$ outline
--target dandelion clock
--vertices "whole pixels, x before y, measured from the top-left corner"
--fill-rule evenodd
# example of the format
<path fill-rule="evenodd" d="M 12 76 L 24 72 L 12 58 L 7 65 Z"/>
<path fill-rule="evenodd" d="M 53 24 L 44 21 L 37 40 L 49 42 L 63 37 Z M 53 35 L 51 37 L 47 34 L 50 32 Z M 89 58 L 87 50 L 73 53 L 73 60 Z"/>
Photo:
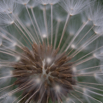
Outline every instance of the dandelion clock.
<path fill-rule="evenodd" d="M 101 4 L 95 0 L 0 0 L 0 103 L 103 103 L 103 43 L 103 8 Z"/>

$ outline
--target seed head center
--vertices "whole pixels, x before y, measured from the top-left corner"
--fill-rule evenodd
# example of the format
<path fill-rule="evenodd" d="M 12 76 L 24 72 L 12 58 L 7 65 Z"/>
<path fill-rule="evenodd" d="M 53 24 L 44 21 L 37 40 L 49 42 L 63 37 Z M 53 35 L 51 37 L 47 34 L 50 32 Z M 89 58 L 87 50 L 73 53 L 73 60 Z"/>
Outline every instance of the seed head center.
<path fill-rule="evenodd" d="M 19 61 L 13 64 L 13 65 L 15 68 L 13 74 L 18 76 L 16 76 L 17 79 L 15 83 L 15 85 L 17 85 L 20 87 L 24 85 L 24 86 L 28 86 L 28 89 L 23 91 L 25 92 L 23 93 L 29 93 L 29 98 L 37 90 L 39 90 L 36 96 L 35 94 L 34 97 L 34 101 L 37 101 L 36 98 L 38 94 L 40 91 L 40 93 L 46 89 L 45 94 L 46 98 L 48 95 L 49 97 L 50 98 L 54 100 L 52 94 L 56 95 L 56 93 L 60 93 L 61 95 L 62 89 L 68 90 L 63 93 L 66 96 L 69 92 L 69 91 L 73 89 L 73 86 L 71 85 L 75 85 L 75 81 L 73 78 L 73 72 L 71 68 L 73 64 L 73 63 L 69 61 L 73 58 L 67 56 L 65 52 L 63 53 L 59 53 L 59 49 L 55 49 L 55 51 L 52 46 L 45 46 L 47 45 L 43 43 L 43 44 L 38 45 L 34 43 L 32 46 L 32 50 L 29 50 L 27 47 L 23 48 L 23 52 L 24 51 Z M 37 88 L 40 87 L 39 89 Z M 42 85 L 42 89 L 41 87 Z"/>

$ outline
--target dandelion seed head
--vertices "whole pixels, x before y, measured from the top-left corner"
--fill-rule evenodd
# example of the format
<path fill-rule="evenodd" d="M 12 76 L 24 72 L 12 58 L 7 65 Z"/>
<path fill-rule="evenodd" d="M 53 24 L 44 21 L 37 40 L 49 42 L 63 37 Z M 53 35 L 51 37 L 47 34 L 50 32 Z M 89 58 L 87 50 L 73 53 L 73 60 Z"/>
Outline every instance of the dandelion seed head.
<path fill-rule="evenodd" d="M 103 84 L 103 61 L 103 17 L 103 13 L 102 6 L 98 3 L 97 5 L 96 1 L 84 0 L 1 0 L 0 3 L 0 84 L 0 102 L 7 103 L 11 102 L 20 103 L 49 103 L 50 101 L 54 103 L 85 103 L 102 103 L 103 100 L 101 99 L 103 90 L 102 86 Z"/>

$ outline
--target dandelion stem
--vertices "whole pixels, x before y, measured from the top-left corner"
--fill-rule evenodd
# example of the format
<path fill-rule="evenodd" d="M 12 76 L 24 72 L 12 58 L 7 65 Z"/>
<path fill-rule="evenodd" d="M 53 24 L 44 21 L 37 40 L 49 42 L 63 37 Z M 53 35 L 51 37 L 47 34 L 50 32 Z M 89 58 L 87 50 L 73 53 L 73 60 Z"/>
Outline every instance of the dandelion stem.
<path fill-rule="evenodd" d="M 0 92 L 2 92 L 2 91 L 15 85 L 16 84 L 13 84 L 2 88 L 0 88 Z"/>
<path fill-rule="evenodd" d="M 40 90 L 41 86 L 41 84 L 38 89 L 33 93 L 34 94 L 30 96 L 25 103 L 28 103 L 31 98 Z"/>
<path fill-rule="evenodd" d="M 77 81 L 77 83 L 87 84 L 94 85 L 103 86 L 103 84 L 96 83 L 86 82 L 81 82 Z"/>
<path fill-rule="evenodd" d="M 26 4 L 25 7 L 29 16 L 30 19 L 34 29 L 39 42 L 40 44 L 39 36 L 38 38 L 39 34 L 38 36 L 37 31 L 35 27 L 32 19 L 28 9 Z"/>
<path fill-rule="evenodd" d="M 32 43 L 24 32 L 19 26 L 17 23 L 14 23 L 17 27 L 23 34 L 25 36 L 29 42 L 29 43 L 33 44 Z M 31 40 L 32 40 L 32 39 L 31 38 Z M 36 44 L 36 41 L 35 42 Z"/>
<path fill-rule="evenodd" d="M 56 48 L 57 40 L 57 36 L 59 28 L 60 22 L 58 19 L 57 23 L 55 36 L 54 45 L 54 50 Z"/>
<path fill-rule="evenodd" d="M 83 85 L 79 84 L 79 86 L 90 88 L 101 91 L 103 91 L 102 89 L 99 89 L 92 86 Z"/>
<path fill-rule="evenodd" d="M 20 30 L 30 43 L 31 43 L 31 42 L 24 32 L 15 20 L 14 22 L 15 26 Z M 13 20 L 10 16 L 11 15 L 7 14 L 10 19 Z M 17 19 L 17 16 L 16 18 L 12 12 L 13 17 Z M 25 28 L 24 30 L 26 30 Z M 20 25 L 20 22 L 19 23 Z M 32 39 L 31 38 L 31 40 L 32 40 Z"/>
<path fill-rule="evenodd" d="M 71 16 L 68 14 L 67 17 L 66 22 L 65 22 L 62 34 L 58 45 L 58 48 L 60 48 L 61 43 L 65 33 L 67 25 L 68 25 L 69 21 Z"/>
<path fill-rule="evenodd" d="M 20 99 L 17 103 L 19 103 L 30 93 L 28 93 Z"/>
<path fill-rule="evenodd" d="M 82 103 L 83 103 L 81 100 L 71 93 L 69 93 L 79 101 Z"/>
<path fill-rule="evenodd" d="M 76 42 L 76 46 L 78 46 L 78 44 L 80 44 L 82 40 L 86 37 L 89 32 L 93 29 L 94 25 L 87 31 L 87 32 L 81 39 L 77 44 Z M 73 50 L 73 49 L 67 54 L 69 55 Z M 92 36 L 91 35 L 91 37 L 92 37 Z M 90 39 L 90 38 L 89 37 L 89 39 Z"/>
<path fill-rule="evenodd" d="M 14 103 L 23 95 L 21 95 L 15 99 L 12 103 Z"/>
<path fill-rule="evenodd" d="M 94 58 L 94 56 L 91 56 L 87 58 L 83 60 L 82 60 L 79 62 L 73 65 L 75 65 L 76 66 L 81 64 Z"/>
<path fill-rule="evenodd" d="M 38 24 L 34 13 L 33 8 L 31 8 L 31 11 L 35 22 L 38 30 L 39 32 L 39 34 L 41 38 L 41 39 L 43 43 L 43 39 L 41 35 L 42 35 Z"/>
<path fill-rule="evenodd" d="M 78 72 L 82 70 L 84 71 L 85 70 L 91 69 L 99 67 L 100 68 L 102 66 L 103 66 L 103 65 L 99 65 L 98 66 L 94 66 L 86 68 L 83 68 L 76 71 Z"/>
<path fill-rule="evenodd" d="M 47 37 L 47 43 L 49 46 L 49 40 L 48 35 L 49 37 L 48 32 L 48 27 L 47 23 L 46 10 L 46 6 L 45 4 L 43 10 L 44 22 L 46 31 L 47 35 L 46 33 Z"/>
<path fill-rule="evenodd" d="M 75 91 L 88 97 L 99 102 L 99 103 L 103 103 L 102 102 L 96 99 L 91 96 L 90 96 L 87 94 L 81 92 L 75 89 Z"/>
<path fill-rule="evenodd" d="M 87 35 L 94 27 L 94 25 L 92 26 L 91 27 L 87 32 L 81 39 L 76 45 L 78 45 Z"/>
<path fill-rule="evenodd" d="M 73 54 L 73 58 L 74 57 L 86 47 L 99 38 L 102 34 L 100 35 L 96 35 L 90 39 L 86 42 L 79 48 L 72 54 L 71 53 L 71 57 Z M 77 52 L 77 53 L 76 54 L 76 52 Z"/>
<path fill-rule="evenodd" d="M 84 58 L 92 53 L 97 51 L 98 50 L 103 48 L 103 46 L 100 47 L 87 54 L 83 56 L 75 61 L 76 62 Z"/>
<path fill-rule="evenodd" d="M 82 25 L 73 38 L 65 50 L 65 52 L 68 50 L 73 42 L 79 34 L 84 28 L 87 24 L 88 24 L 89 20 L 87 21 Z"/>
<path fill-rule="evenodd" d="M 2 28 L 0 27 L 0 30 L 4 31 L 8 35 L 13 38 L 23 47 L 25 46 L 18 39 Z M 6 38 L 8 38 L 7 36 L 5 36 Z M 4 36 L 3 37 L 4 37 Z M 9 39 L 10 39 L 10 38 Z"/>
<path fill-rule="evenodd" d="M 51 4 L 51 44 L 52 46 L 53 36 L 53 4 Z"/>

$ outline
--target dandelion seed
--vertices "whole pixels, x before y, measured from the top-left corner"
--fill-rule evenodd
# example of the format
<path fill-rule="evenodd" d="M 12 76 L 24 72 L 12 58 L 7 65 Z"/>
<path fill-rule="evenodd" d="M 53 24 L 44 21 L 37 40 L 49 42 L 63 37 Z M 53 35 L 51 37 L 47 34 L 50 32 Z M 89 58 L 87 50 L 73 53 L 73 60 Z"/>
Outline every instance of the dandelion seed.
<path fill-rule="evenodd" d="M 103 57 L 103 11 L 102 6 L 99 2 L 95 1 L 85 0 L 1 0 L 0 3 L 0 103 L 51 103 L 49 102 L 56 103 L 102 103 L 103 101 L 103 63 L 102 65 Z"/>

